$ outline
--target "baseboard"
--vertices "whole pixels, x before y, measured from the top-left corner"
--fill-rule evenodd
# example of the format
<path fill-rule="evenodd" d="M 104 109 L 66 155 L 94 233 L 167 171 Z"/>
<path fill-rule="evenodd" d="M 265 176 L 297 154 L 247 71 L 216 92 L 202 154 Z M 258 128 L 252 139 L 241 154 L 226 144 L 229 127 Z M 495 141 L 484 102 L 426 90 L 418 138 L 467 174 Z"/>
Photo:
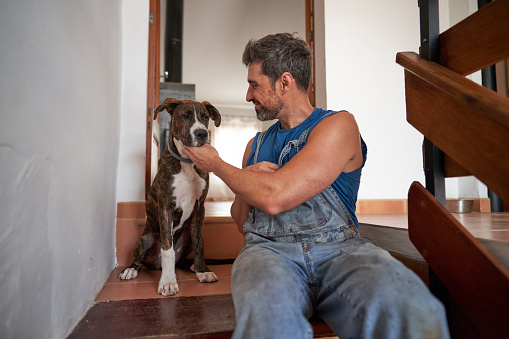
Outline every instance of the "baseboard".
<path fill-rule="evenodd" d="M 356 214 L 367 214 L 390 213 L 408 213 L 408 203 L 407 199 L 359 199 L 357 202 Z M 473 199 L 474 201 L 472 208 L 472 212 L 491 212 L 490 202 L 490 198 L 482 198 L 478 199 Z"/>
<path fill-rule="evenodd" d="M 136 202 L 117 202 L 117 219 L 126 218 L 146 218 L 145 201 L 138 201 Z"/>
<path fill-rule="evenodd" d="M 408 210 L 408 206 L 407 199 L 361 199 L 357 201 L 356 214 L 365 214 L 388 213 L 406 213 Z"/>

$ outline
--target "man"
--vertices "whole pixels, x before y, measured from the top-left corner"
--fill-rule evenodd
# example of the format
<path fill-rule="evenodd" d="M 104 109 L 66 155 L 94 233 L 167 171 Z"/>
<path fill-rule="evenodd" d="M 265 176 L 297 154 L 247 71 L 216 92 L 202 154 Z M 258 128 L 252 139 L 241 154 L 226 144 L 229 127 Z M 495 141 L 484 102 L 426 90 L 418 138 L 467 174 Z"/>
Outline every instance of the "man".
<path fill-rule="evenodd" d="M 314 313 L 320 316 L 340 338 L 448 338 L 444 309 L 418 277 L 386 252 L 359 236 L 355 207 L 362 169 L 365 163 L 367 150 L 351 113 L 327 111 L 312 107 L 307 97 L 312 61 L 310 50 L 304 41 L 290 34 L 275 34 L 247 43 L 242 60 L 248 68 L 248 88 L 246 100 L 253 103 L 259 120 L 279 120 L 265 132 L 257 134 L 247 145 L 243 161 L 243 169 L 236 168 L 224 162 L 213 147 L 186 148 L 185 152 L 200 169 L 216 173 L 237 195 L 230 211 L 240 230 L 246 234 L 245 247 L 232 266 L 232 292 L 236 313 L 235 338 L 312 338 L 312 328 L 307 319 Z"/>

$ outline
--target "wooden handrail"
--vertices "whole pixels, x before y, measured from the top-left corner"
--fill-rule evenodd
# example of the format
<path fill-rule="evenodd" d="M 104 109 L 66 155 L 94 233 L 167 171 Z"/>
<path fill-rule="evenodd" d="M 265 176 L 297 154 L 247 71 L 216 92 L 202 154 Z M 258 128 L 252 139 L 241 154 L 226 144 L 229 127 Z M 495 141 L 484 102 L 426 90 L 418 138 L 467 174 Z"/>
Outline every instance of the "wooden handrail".
<path fill-rule="evenodd" d="M 396 54 L 396 62 L 411 72 L 440 89 L 461 102 L 468 105 L 493 120 L 509 128 L 509 98 L 503 96 L 470 80 L 459 74 L 439 64 L 427 61 L 414 52 L 401 52 Z"/>
<path fill-rule="evenodd" d="M 405 68 L 407 121 L 411 124 L 452 159 L 483 182 L 500 196 L 504 201 L 509 201 L 509 99 L 498 94 L 467 79 L 463 76 L 438 64 L 427 61 L 419 57 L 415 52 L 397 53 L 396 61 Z"/>
<path fill-rule="evenodd" d="M 497 0 L 491 2 L 449 29 L 440 34 L 440 64 L 452 70 L 464 75 L 472 73 L 492 65 L 509 57 L 509 0 Z"/>

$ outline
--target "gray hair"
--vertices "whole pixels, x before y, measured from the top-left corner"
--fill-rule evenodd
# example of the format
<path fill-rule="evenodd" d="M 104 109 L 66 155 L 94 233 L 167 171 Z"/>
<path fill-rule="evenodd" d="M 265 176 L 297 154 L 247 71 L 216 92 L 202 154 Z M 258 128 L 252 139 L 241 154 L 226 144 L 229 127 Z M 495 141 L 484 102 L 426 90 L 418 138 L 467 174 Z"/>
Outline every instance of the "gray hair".
<path fill-rule="evenodd" d="M 246 44 L 242 59 L 243 63 L 248 66 L 252 63 L 261 61 L 262 71 L 270 80 L 273 87 L 279 78 L 284 72 L 288 72 L 293 76 L 296 81 L 297 86 L 302 92 L 307 92 L 310 83 L 312 64 L 312 53 L 309 47 L 305 41 L 289 33 L 277 33 L 279 34 L 268 35 L 258 40 L 252 39 Z"/>

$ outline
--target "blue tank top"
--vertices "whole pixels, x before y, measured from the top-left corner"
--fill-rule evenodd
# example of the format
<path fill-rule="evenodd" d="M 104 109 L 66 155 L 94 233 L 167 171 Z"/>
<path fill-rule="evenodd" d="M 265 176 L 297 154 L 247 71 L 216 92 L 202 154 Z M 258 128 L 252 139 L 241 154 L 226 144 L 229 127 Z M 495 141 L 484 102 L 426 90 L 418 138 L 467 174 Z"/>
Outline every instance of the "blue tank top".
<path fill-rule="evenodd" d="M 262 135 L 262 144 L 257 155 L 257 162 L 266 161 L 278 164 L 279 168 L 283 166 L 301 149 L 305 146 L 310 131 L 324 118 L 338 112 L 334 111 L 327 111 L 319 108 L 315 108 L 312 114 L 303 122 L 299 125 L 289 130 L 282 130 L 279 121 L 274 124 L 265 132 L 257 133 L 253 142 L 253 148 L 247 162 L 247 166 L 252 165 L 258 138 Z M 356 225 L 358 228 L 358 221 L 355 214 L 357 196 L 359 188 L 362 169 L 365 165 L 367 154 L 367 147 L 361 136 L 361 142 L 363 162 L 360 168 L 351 172 L 343 172 L 331 185 L 345 206 Z"/>

